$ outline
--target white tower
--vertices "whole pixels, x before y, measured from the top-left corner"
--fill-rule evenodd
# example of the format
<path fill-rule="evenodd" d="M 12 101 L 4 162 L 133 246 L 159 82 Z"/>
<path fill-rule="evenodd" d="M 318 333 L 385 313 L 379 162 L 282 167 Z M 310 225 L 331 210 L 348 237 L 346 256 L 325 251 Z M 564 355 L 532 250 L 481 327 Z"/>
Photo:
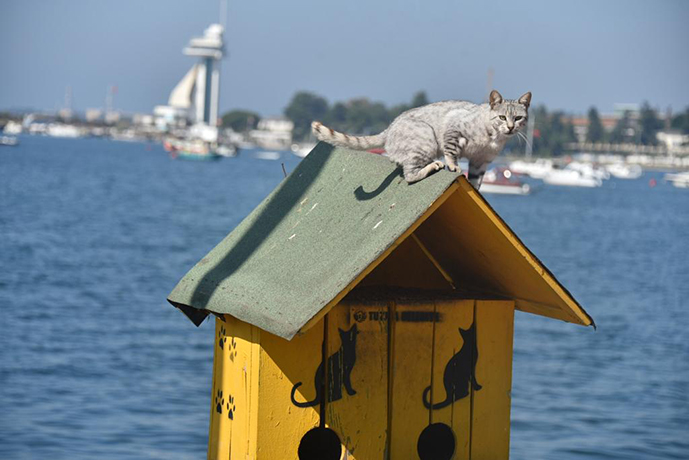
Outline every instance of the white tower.
<path fill-rule="evenodd" d="M 186 55 L 199 57 L 200 61 L 195 66 L 195 96 L 193 102 L 195 108 L 194 119 L 195 123 L 201 123 L 216 128 L 218 120 L 220 80 L 220 61 L 224 56 L 223 27 L 219 24 L 211 24 L 204 32 L 202 37 L 191 39 L 187 47 L 183 51 Z"/>

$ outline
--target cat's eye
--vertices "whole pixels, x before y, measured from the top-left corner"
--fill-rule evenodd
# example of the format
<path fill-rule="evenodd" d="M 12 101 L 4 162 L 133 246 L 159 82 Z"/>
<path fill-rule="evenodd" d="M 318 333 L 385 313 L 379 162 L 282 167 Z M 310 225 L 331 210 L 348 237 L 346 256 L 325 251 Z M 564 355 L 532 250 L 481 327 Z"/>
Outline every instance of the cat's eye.
<path fill-rule="evenodd" d="M 516 120 L 514 121 L 518 121 L 522 119 L 524 117 L 520 116 L 516 116 L 514 119 Z"/>
<path fill-rule="evenodd" d="M 504 121 L 506 120 L 506 117 L 502 115 L 498 117 L 500 118 L 500 119 Z"/>

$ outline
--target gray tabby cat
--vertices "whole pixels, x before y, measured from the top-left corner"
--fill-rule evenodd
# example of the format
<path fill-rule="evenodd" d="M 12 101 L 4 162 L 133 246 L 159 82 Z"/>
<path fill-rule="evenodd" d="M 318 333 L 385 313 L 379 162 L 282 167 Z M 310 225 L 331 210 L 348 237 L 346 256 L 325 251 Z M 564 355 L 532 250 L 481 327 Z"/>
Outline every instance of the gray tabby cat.
<path fill-rule="evenodd" d="M 462 157 L 469 159 L 468 178 L 474 187 L 478 188 L 488 165 L 500 152 L 508 139 L 526 124 L 532 93 L 527 92 L 517 100 L 504 100 L 497 90 L 490 92 L 489 103 L 478 105 L 464 101 L 444 101 L 412 109 L 400 114 L 383 133 L 371 136 L 353 136 L 335 131 L 316 121 L 312 122 L 312 130 L 317 139 L 336 145 L 359 150 L 366 150 L 384 146 L 388 157 L 393 161 L 402 166 L 404 177 L 408 183 L 420 181 L 432 173 L 446 167 L 439 159 L 443 157 L 449 170 L 458 171 L 457 160 Z"/>

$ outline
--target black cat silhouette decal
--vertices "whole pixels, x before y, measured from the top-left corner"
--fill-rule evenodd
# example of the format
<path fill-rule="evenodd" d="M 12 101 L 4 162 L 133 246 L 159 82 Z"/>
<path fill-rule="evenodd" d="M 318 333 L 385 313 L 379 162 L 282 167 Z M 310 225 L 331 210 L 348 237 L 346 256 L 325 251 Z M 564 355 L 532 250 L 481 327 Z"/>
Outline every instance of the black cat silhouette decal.
<path fill-rule="evenodd" d="M 356 337 L 358 333 L 356 323 L 347 331 L 338 328 L 341 341 L 341 345 L 339 349 L 327 359 L 328 379 L 328 401 L 336 401 L 342 398 L 342 389 L 343 385 L 349 395 L 352 396 L 357 392 L 352 388 L 351 379 L 351 373 L 356 361 Z M 310 407 L 320 404 L 322 400 L 323 377 L 323 364 L 322 361 L 316 371 L 315 380 L 316 398 L 312 401 L 300 402 L 296 401 L 295 396 L 297 389 L 303 384 L 301 382 L 296 383 L 292 389 L 291 394 L 291 400 L 294 405 L 298 407 Z"/>
<path fill-rule="evenodd" d="M 476 340 L 475 322 L 471 325 L 467 330 L 459 329 L 460 334 L 464 342 L 461 349 L 454 355 L 450 359 L 445 368 L 443 376 L 443 383 L 446 393 L 446 399 L 432 405 L 428 398 L 431 388 L 430 386 L 425 389 L 422 397 L 424 406 L 428 409 L 438 409 L 446 407 L 456 401 L 468 396 L 470 383 L 474 391 L 478 391 L 482 388 L 476 380 L 475 373 L 475 367 L 478 360 L 478 352 Z"/>

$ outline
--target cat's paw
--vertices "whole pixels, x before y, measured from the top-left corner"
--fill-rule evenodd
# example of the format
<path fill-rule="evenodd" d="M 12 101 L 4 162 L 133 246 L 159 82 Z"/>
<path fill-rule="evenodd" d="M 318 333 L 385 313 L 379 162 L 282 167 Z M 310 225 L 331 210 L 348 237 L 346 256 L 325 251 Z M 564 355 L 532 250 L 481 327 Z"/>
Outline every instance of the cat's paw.
<path fill-rule="evenodd" d="M 435 161 L 431 164 L 436 171 L 438 171 L 445 168 L 445 164 L 441 161 L 437 160 L 438 161 Z"/>
<path fill-rule="evenodd" d="M 447 165 L 448 170 L 452 172 L 456 172 L 458 170 L 458 166 L 450 164 Z"/>

